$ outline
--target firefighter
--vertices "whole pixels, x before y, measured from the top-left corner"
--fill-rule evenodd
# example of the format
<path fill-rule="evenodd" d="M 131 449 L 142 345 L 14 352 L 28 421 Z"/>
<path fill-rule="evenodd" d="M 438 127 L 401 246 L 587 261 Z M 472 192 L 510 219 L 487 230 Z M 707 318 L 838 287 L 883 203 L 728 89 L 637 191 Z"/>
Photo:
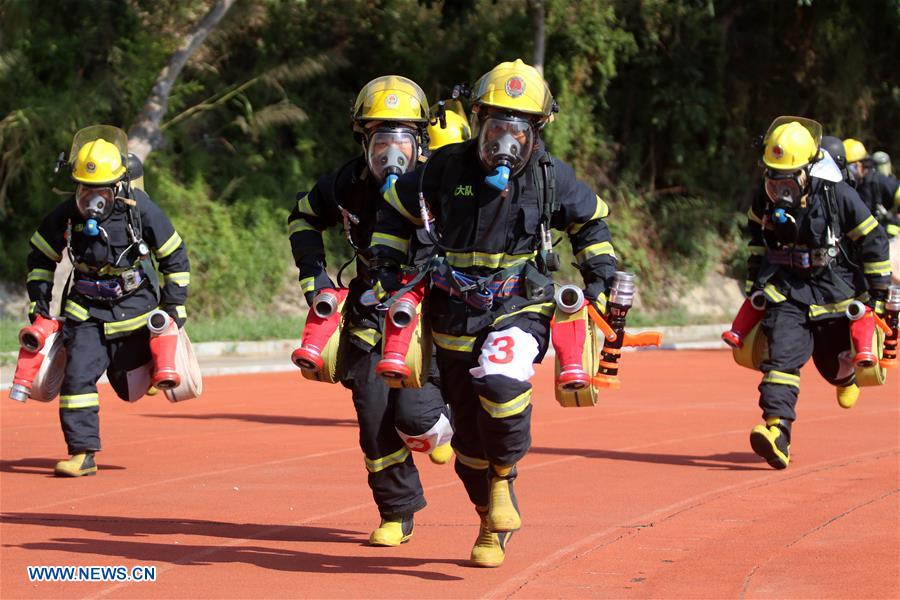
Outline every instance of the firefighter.
<path fill-rule="evenodd" d="M 31 238 L 26 288 L 30 299 L 29 319 L 49 318 L 55 268 L 67 251 L 74 267 L 62 304 L 64 345 L 68 356 L 60 394 L 59 416 L 70 459 L 56 463 L 55 475 L 74 477 L 97 474 L 94 454 L 100 450 L 98 380 L 105 371 L 118 397 L 131 402 L 143 396 L 150 386 L 147 365 L 152 361 L 147 323 L 150 313 L 161 307 L 180 328 L 186 320 L 185 304 L 191 271 L 184 243 L 164 212 L 141 190 L 130 183 L 140 169 L 139 160 L 127 154 L 127 139 L 123 130 L 109 126 L 93 126 L 76 133 L 69 158 L 75 191 L 46 216 Z M 158 263 L 158 274 L 150 259 L 152 253 Z"/>
<path fill-rule="evenodd" d="M 857 300 L 882 313 L 890 277 L 886 234 L 854 191 L 846 182 L 829 154 L 820 152 L 821 125 L 814 121 L 797 117 L 780 117 L 773 122 L 765 138 L 763 159 L 766 199 L 755 199 L 748 213 L 750 258 L 748 262 L 748 290 L 762 292 L 767 303 L 761 326 L 768 340 L 769 356 L 762 363 L 763 378 L 759 386 L 759 403 L 766 424 L 754 426 L 749 437 L 753 450 L 776 469 L 785 469 L 790 461 L 791 426 L 797 416 L 795 410 L 800 388 L 800 369 L 811 356 L 820 374 L 835 387 L 838 401 L 843 408 L 853 406 L 859 395 L 850 353 L 852 329 L 845 312 Z"/>
<path fill-rule="evenodd" d="M 404 77 L 392 75 L 375 78 L 361 89 L 352 111 L 353 134 L 364 152 L 333 173 L 322 177 L 308 194 L 301 194 L 289 217 L 289 236 L 302 290 L 310 307 L 316 294 L 337 288 L 327 272 L 322 231 L 342 223 L 346 238 L 355 251 L 356 275 L 350 283 L 344 316 L 339 364 L 346 366 L 340 374 L 341 383 L 351 390 L 360 430 L 360 443 L 368 473 L 368 482 L 381 517 L 380 525 L 370 534 L 369 543 L 378 546 L 396 546 L 408 540 L 413 533 L 414 513 L 426 506 L 422 485 L 410 450 L 430 451 L 432 462 L 445 463 L 453 456 L 448 440 L 452 431 L 434 374 L 422 389 L 390 389 L 374 370 L 381 357 L 380 344 L 384 313 L 362 299 L 362 294 L 373 287 L 371 243 L 384 242 L 405 253 L 408 242 L 387 236 L 373 236 L 376 212 L 381 200 L 380 190 L 386 182 L 413 168 L 420 159 L 423 134 L 429 118 L 427 101 L 419 85 Z"/>
<path fill-rule="evenodd" d="M 855 181 L 848 171 L 846 157 L 843 142 L 841 139 L 835 136 L 823 136 L 820 143 L 821 149 L 828 152 L 840 170 L 844 181 L 854 187 Z"/>
<path fill-rule="evenodd" d="M 471 139 L 471 129 L 465 117 L 455 110 L 439 109 L 443 114 L 443 118 L 434 115 L 427 128 L 429 153 L 449 144 L 459 143 Z M 450 101 L 455 107 L 456 101 Z M 433 106 L 432 113 L 436 112 Z"/>
<path fill-rule="evenodd" d="M 571 166 L 547 154 L 539 134 L 557 109 L 547 84 L 536 69 L 518 60 L 499 64 L 480 79 L 471 93 L 476 139 L 440 148 L 423 167 L 424 172 L 403 175 L 386 191 L 375 234 L 374 253 L 385 271 L 378 284 L 386 297 L 395 278 L 389 271 L 392 260 L 395 268 L 405 260 L 403 250 L 381 240 L 408 240 L 416 227 L 427 226 L 438 252 L 430 263 L 429 318 L 433 331 L 444 394 L 454 417 L 455 468 L 480 519 L 480 529 L 470 556 L 473 565 L 490 567 L 502 565 L 509 536 L 522 525 L 513 486 L 517 464 L 529 450 L 533 363 L 540 362 L 547 348 L 551 315 L 554 309 L 552 271 L 555 266 L 550 227 L 568 232 L 586 287 L 586 295 L 602 309 L 615 269 L 615 256 L 604 217 L 610 212 L 606 203 L 576 178 Z M 427 206 L 419 205 L 420 184 Z"/>
<path fill-rule="evenodd" d="M 863 201 L 876 218 L 885 228 L 890 237 L 900 236 L 900 180 L 877 171 L 875 162 L 869 155 L 864 145 L 859 140 L 848 138 L 843 141 L 849 171 L 854 180 L 856 190 Z"/>
<path fill-rule="evenodd" d="M 892 165 L 890 156 L 885 151 L 877 151 L 872 153 L 872 159 L 875 165 L 876 170 L 882 174 L 889 177 L 893 177 Z"/>

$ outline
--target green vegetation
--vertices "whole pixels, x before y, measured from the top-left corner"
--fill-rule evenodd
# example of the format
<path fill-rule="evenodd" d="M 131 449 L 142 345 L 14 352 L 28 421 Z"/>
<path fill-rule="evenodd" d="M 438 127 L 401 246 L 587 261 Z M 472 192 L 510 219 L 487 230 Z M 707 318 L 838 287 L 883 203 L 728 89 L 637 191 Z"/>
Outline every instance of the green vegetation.
<path fill-rule="evenodd" d="M 726 261 L 740 274 L 739 233 L 757 169 L 752 141 L 778 114 L 801 114 L 822 120 L 829 134 L 862 138 L 870 149 L 887 148 L 898 139 L 900 88 L 896 75 L 900 13 L 895 0 L 860 2 L 825 0 L 742 2 L 738 0 L 547 0 L 545 72 L 562 110 L 545 132 L 550 152 L 570 162 L 612 207 L 610 222 L 622 267 L 637 271 L 646 287 L 696 280 L 715 262 Z M 348 112 L 357 91 L 369 79 L 388 72 L 405 74 L 421 84 L 432 101 L 447 95 L 454 83 L 471 82 L 499 61 L 532 56 L 533 28 L 524 2 L 412 0 L 258 0 L 238 2 L 184 68 L 174 87 L 162 128 L 166 143 L 146 160 L 146 186 L 153 199 L 166 208 L 188 244 L 194 271 L 189 309 L 193 328 L 229 316 L 264 314 L 292 270 L 284 223 L 296 195 L 358 151 L 350 134 Z M 52 176 L 52 162 L 79 128 L 96 122 L 130 126 L 164 64 L 187 30 L 212 6 L 212 0 L 41 1 L 9 0 L 0 4 L 0 280 L 23 281 L 28 240 L 39 219 L 59 200 L 50 188 L 71 189 L 65 176 Z M 333 256 L 349 254 L 337 229 L 326 240 Z"/>
<path fill-rule="evenodd" d="M 282 339 L 291 339 L 298 340 L 306 319 L 301 316 L 282 316 L 277 314 L 254 315 L 234 315 L 211 319 L 199 319 L 188 323 L 186 328 L 193 343 L 225 340 L 244 341 Z"/>

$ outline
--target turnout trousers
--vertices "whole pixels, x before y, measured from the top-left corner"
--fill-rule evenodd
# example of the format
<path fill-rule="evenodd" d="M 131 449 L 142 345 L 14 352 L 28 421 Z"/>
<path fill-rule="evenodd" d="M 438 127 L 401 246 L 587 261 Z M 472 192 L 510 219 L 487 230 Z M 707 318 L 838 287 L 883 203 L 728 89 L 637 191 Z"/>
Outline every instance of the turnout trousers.
<path fill-rule="evenodd" d="M 807 306 L 789 299 L 783 302 L 768 305 L 761 325 L 768 340 L 769 358 L 762 363 L 763 378 L 758 388 L 760 393 L 759 403 L 764 419 L 774 417 L 793 422 L 796 418 L 796 405 L 800 388 L 800 369 L 811 357 L 819 373 L 830 383 L 837 386 L 847 386 L 855 381 L 855 372 L 849 357 L 851 346 L 849 321 L 844 315 L 818 320 L 809 320 Z"/>
<path fill-rule="evenodd" d="M 412 514 L 426 506 L 422 485 L 410 449 L 418 440 L 407 441 L 400 435 L 420 436 L 443 424 L 447 426 L 447 409 L 439 389 L 434 382 L 436 370 L 432 360 L 432 378 L 422 389 L 391 389 L 375 372 L 375 367 L 380 358 L 380 345 L 366 351 L 351 342 L 342 344 L 341 361 L 348 366 L 340 382 L 351 391 L 359 427 L 359 441 L 368 474 L 368 483 L 382 518 L 393 519 Z"/>
<path fill-rule="evenodd" d="M 135 401 L 144 395 L 149 385 L 149 377 L 145 367 L 151 360 L 149 345 L 149 331 L 143 327 L 127 335 L 109 340 L 104 336 L 103 323 L 89 320 L 81 322 L 68 319 L 63 328 L 64 344 L 67 355 L 65 372 L 60 392 L 59 413 L 63 434 L 70 454 L 101 450 L 99 430 L 99 398 L 96 383 L 105 371 L 112 387 L 120 398 L 127 401 Z"/>
<path fill-rule="evenodd" d="M 531 445 L 530 431 L 533 364 L 545 352 L 549 338 L 549 319 L 534 315 L 510 316 L 493 328 L 467 341 L 465 336 L 457 336 L 452 344 L 456 349 L 438 346 L 437 353 L 444 398 L 450 406 L 454 430 L 452 445 L 456 454 L 455 470 L 464 485 L 472 503 L 479 507 L 489 505 L 490 465 L 513 466 L 525 456 Z M 516 477 L 513 469 L 510 479 Z"/>

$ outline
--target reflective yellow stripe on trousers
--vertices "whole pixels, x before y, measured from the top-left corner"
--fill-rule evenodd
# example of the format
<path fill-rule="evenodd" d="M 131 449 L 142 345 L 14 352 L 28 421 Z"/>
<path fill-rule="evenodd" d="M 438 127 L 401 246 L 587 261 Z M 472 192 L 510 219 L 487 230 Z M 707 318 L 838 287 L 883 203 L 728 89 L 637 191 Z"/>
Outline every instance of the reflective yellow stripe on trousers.
<path fill-rule="evenodd" d="M 493 402 L 479 395 L 479 399 L 484 410 L 493 418 L 504 418 L 516 415 L 521 413 L 530 405 L 531 401 L 532 390 L 530 388 L 518 396 L 507 402 L 501 403 Z"/>
<path fill-rule="evenodd" d="M 391 466 L 402 463 L 406 460 L 410 453 L 409 449 L 404 446 L 399 450 L 387 456 L 373 460 L 369 459 L 368 457 L 364 457 L 367 470 L 371 473 L 375 473 L 383 470 Z"/>
<path fill-rule="evenodd" d="M 68 395 L 61 395 L 59 405 L 60 409 L 70 409 L 85 408 L 99 405 L 99 395 L 95 392 L 91 393 Z"/>

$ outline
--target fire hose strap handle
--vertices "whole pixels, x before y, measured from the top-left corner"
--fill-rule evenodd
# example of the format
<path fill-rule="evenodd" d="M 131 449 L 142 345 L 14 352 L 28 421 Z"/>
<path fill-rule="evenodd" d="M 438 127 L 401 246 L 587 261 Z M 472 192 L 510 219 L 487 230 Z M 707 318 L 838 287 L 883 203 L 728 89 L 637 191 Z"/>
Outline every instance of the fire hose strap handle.
<path fill-rule="evenodd" d="M 604 335 L 605 338 L 609 341 L 614 341 L 618 335 L 616 333 L 612 328 L 597 310 L 589 301 L 587 305 L 588 314 L 591 319 Z"/>
<path fill-rule="evenodd" d="M 882 317 L 876 314 L 874 315 L 876 324 L 882 331 L 886 336 L 890 336 L 893 330 Z"/>

